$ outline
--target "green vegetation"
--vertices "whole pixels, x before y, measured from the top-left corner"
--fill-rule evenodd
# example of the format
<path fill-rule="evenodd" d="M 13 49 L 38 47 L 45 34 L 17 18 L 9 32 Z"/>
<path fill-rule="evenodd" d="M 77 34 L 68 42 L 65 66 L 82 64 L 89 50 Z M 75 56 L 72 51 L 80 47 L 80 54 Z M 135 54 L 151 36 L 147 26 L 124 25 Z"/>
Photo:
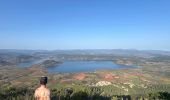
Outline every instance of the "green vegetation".
<path fill-rule="evenodd" d="M 55 89 L 51 89 L 51 99 L 54 100 L 121 100 L 119 99 L 128 100 L 145 100 L 143 99 L 150 100 L 159 100 L 157 99 L 169 100 L 170 98 L 170 93 L 166 92 L 151 92 L 143 94 L 139 94 L 125 95 L 115 95 L 111 93 L 112 94 L 106 92 L 104 88 L 108 88 L 112 89 L 113 88 L 107 87 L 102 88 L 98 87 L 89 87 L 79 88 L 79 89 L 75 87 L 76 88 L 70 88 L 68 89 L 73 91 L 69 92 L 67 88 Z M 33 89 L 23 88 L 15 88 L 9 87 L 11 88 L 1 88 L 0 93 L 0 99 L 3 100 L 34 100 L 34 91 Z M 111 90 L 113 91 L 115 90 Z M 109 92 L 111 92 L 110 90 Z"/>
<path fill-rule="evenodd" d="M 60 61 L 51 60 L 46 60 L 44 61 L 39 65 L 46 68 L 56 66 L 63 63 L 61 61 L 59 62 Z"/>
<path fill-rule="evenodd" d="M 119 100 L 123 99 L 132 100 L 160 100 L 158 99 L 166 100 L 170 100 L 170 56 L 147 54 L 138 54 L 139 52 L 134 56 L 130 56 L 129 54 L 125 56 L 121 55 L 103 54 L 92 55 L 84 54 L 54 54 L 42 53 L 34 55 L 29 56 L 19 56 L 7 55 L 5 54 L 0 56 L 0 100 L 33 100 L 34 89 L 35 90 L 39 84 L 39 78 L 42 76 L 48 76 L 49 80 L 48 85 L 51 91 L 51 96 L 52 100 Z M 52 66 L 61 63 L 55 61 L 70 60 L 81 60 L 109 60 L 114 62 L 118 64 L 140 66 L 132 69 L 112 70 L 104 70 L 92 72 L 72 73 L 47 73 L 45 66 Z M 36 59 L 37 58 L 46 59 L 49 57 L 54 59 L 48 60 L 43 63 L 34 65 L 28 68 L 20 68 L 14 63 Z"/>

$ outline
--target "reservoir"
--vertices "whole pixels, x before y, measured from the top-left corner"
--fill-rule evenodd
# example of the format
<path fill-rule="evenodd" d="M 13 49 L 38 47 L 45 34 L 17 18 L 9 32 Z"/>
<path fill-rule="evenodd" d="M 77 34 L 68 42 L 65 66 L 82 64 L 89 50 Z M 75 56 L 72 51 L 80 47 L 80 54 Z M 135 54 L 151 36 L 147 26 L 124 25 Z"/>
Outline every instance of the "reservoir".
<path fill-rule="evenodd" d="M 113 61 L 63 61 L 63 63 L 56 66 L 52 66 L 48 68 L 47 69 L 48 72 L 51 73 L 69 73 L 84 72 L 92 72 L 98 70 L 106 70 L 121 69 L 136 68 L 133 66 L 119 65 L 114 63 Z M 19 66 L 22 67 L 28 67 L 32 65 L 38 63 L 34 61 L 35 62 L 30 62 L 20 63 Z"/>

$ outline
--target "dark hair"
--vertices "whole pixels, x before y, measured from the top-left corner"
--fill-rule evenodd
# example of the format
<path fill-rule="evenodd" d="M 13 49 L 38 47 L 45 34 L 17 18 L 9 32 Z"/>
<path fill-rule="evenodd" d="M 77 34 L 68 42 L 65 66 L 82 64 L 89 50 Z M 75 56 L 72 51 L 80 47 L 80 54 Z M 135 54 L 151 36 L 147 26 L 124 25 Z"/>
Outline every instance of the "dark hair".
<path fill-rule="evenodd" d="M 47 83 L 48 78 L 44 76 L 43 75 L 40 79 L 40 84 L 42 85 L 46 85 Z"/>

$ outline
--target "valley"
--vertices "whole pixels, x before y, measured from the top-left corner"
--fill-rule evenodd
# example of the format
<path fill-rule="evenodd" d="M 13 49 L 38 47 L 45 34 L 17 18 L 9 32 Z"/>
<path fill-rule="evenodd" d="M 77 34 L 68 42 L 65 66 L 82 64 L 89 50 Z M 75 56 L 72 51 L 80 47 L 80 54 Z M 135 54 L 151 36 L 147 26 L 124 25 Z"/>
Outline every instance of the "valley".
<path fill-rule="evenodd" d="M 49 79 L 48 86 L 51 90 L 58 92 L 59 90 L 60 92 L 65 89 L 70 88 L 74 90 L 74 92 L 82 91 L 87 93 L 93 88 L 98 89 L 92 92 L 97 93 L 99 92 L 100 96 L 115 97 L 123 95 L 127 96 L 129 95 L 135 98 L 138 97 L 143 96 L 143 98 L 147 98 L 146 94 L 158 92 L 170 92 L 170 59 L 169 55 L 162 54 L 147 53 L 149 52 L 143 53 L 143 51 L 138 51 L 138 55 L 132 54 L 134 55 L 129 55 L 129 51 L 124 51 L 114 54 L 114 50 L 110 54 L 102 53 L 97 54 L 93 54 L 88 52 L 84 53 L 86 51 L 82 51 L 78 54 L 75 54 L 64 51 L 64 53 L 60 51 L 59 53 L 53 52 L 41 52 L 43 53 L 38 52 L 19 54 L 13 53 L 17 55 L 6 55 L 1 53 L 0 72 L 0 83 L 1 89 L 12 88 L 12 87 L 19 88 L 23 87 L 28 88 L 34 90 L 39 84 L 39 78 L 42 76 L 48 76 Z M 80 64 L 84 64 L 82 62 L 89 62 L 94 61 L 99 64 L 102 61 L 108 61 L 114 64 L 114 63 L 120 66 L 139 66 L 137 67 L 130 67 L 111 69 L 94 70 L 90 71 L 64 72 L 54 72 L 52 73 L 47 70 L 49 68 L 54 68 L 50 66 L 58 66 L 62 65 L 65 61 L 69 61 L 73 62 L 77 61 L 81 61 Z M 38 60 L 42 60 L 44 61 L 33 64 L 28 67 L 19 67 L 17 63 L 34 60 L 32 59 Z M 73 66 L 68 70 L 74 70 Z M 79 64 L 77 67 L 81 67 Z M 30 57 L 23 57 L 28 56 Z M 126 53 L 127 52 L 127 56 Z"/>

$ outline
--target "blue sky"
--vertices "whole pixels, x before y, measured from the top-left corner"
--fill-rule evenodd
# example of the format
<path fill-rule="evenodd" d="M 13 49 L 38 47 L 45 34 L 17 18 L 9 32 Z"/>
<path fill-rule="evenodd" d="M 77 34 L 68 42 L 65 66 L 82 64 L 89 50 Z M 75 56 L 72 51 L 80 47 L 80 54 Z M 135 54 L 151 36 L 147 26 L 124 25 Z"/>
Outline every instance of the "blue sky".
<path fill-rule="evenodd" d="M 0 0 L 0 49 L 44 49 L 48 50 L 61 49 L 138 49 L 142 49 L 170 50 L 170 0 Z"/>

